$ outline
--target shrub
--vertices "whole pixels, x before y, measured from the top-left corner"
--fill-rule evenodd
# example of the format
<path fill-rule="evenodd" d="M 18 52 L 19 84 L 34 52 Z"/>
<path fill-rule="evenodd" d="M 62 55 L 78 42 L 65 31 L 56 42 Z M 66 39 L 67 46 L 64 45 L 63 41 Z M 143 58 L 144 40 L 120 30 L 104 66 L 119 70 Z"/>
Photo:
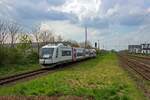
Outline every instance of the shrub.
<path fill-rule="evenodd" d="M 38 53 L 36 51 L 32 50 L 28 52 L 26 57 L 26 61 L 28 61 L 28 63 L 37 63 L 38 61 Z"/>
<path fill-rule="evenodd" d="M 7 58 L 7 50 L 4 48 L 0 47 L 0 65 L 5 64 L 4 60 L 5 62 Z"/>
<path fill-rule="evenodd" d="M 0 62 L 1 60 L 0 64 L 2 65 L 11 64 L 16 64 L 21 62 L 22 60 L 22 58 L 23 54 L 22 56 L 21 51 L 17 50 L 19 49 L 13 48 L 4 47 L 0 49 Z"/>
<path fill-rule="evenodd" d="M 19 48 L 14 48 L 4 47 L 0 47 L 0 65 L 16 64 L 24 64 L 33 63 L 37 63 L 38 59 L 38 53 L 36 51 L 32 50 L 27 50 L 24 52 L 25 51 Z"/>

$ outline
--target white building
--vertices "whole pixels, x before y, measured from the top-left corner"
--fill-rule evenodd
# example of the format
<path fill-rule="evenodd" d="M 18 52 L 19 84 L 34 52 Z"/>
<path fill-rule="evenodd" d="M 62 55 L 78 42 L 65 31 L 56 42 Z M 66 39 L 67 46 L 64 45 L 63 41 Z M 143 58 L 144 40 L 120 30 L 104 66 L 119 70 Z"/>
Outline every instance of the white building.
<path fill-rule="evenodd" d="M 139 45 L 129 45 L 128 48 L 129 53 L 139 53 L 146 54 L 150 54 L 150 44 L 143 44 Z"/>
<path fill-rule="evenodd" d="M 150 44 L 141 44 L 141 53 L 146 54 L 150 54 Z"/>
<path fill-rule="evenodd" d="M 141 45 L 129 45 L 128 48 L 129 52 L 132 53 L 141 53 Z"/>

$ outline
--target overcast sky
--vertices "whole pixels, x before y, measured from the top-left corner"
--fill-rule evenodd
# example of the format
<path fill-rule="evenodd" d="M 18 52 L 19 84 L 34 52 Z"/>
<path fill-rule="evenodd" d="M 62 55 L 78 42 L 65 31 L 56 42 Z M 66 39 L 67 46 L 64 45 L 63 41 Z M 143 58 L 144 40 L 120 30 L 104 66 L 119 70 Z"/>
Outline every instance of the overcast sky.
<path fill-rule="evenodd" d="M 93 43 L 98 40 L 100 41 L 100 47 L 103 47 L 107 49 L 126 49 L 128 44 L 138 44 L 148 42 L 150 42 L 150 0 L 0 0 L 0 18 L 2 19 L 13 20 L 23 25 L 26 30 L 30 30 L 34 24 L 40 24 L 42 28 L 49 29 L 53 30 L 57 35 L 60 34 L 66 39 L 70 39 L 75 40 L 80 42 L 84 40 L 84 26 L 86 25 L 88 28 L 88 40 Z"/>

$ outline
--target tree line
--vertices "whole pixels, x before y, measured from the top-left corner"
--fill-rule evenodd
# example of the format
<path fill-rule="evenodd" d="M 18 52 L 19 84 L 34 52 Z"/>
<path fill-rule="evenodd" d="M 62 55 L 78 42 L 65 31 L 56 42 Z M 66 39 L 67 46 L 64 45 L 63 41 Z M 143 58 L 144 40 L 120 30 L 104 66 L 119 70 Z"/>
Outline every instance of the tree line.
<path fill-rule="evenodd" d="M 37 63 L 38 62 L 40 47 L 49 43 L 62 42 L 67 42 L 69 46 L 70 45 L 76 47 L 85 47 L 84 42 L 78 43 L 77 41 L 71 40 L 64 40 L 61 35 L 57 35 L 51 30 L 41 30 L 41 29 L 40 25 L 37 25 L 33 26 L 31 31 L 29 32 L 24 32 L 24 28 L 19 24 L 15 22 L 9 21 L 0 20 L 0 65 L 15 64 L 35 63 Z M 87 44 L 88 49 L 89 48 L 91 48 L 91 44 L 89 41 Z M 34 43 L 36 44 L 36 48 L 33 48 L 32 45 Z"/>

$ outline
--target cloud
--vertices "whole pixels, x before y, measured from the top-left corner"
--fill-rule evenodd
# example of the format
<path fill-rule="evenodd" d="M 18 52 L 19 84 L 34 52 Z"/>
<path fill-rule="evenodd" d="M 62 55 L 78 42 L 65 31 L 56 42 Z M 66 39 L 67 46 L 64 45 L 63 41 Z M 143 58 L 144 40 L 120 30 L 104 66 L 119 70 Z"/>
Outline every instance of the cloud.
<path fill-rule="evenodd" d="M 6 8 L 0 12 L 1 16 L 4 15 L 9 17 L 10 18 L 11 17 L 16 20 L 33 20 L 37 21 L 48 20 L 69 20 L 69 21 L 74 23 L 74 22 L 82 24 L 80 25 L 84 27 L 86 23 L 88 27 L 103 28 L 108 28 L 110 25 L 115 24 L 134 26 L 139 26 L 137 25 L 145 24 L 149 18 L 150 14 L 149 12 L 149 8 L 145 8 L 143 7 L 144 3 L 138 0 L 136 3 L 128 0 L 127 1 L 119 0 L 118 1 L 114 0 L 108 2 L 108 0 L 56 0 L 58 1 L 50 0 L 28 0 L 21 2 L 18 0 L 12 0 L 10 1 L 6 0 L 2 0 L 0 5 L 4 5 L 0 7 Z"/>
<path fill-rule="evenodd" d="M 48 0 L 46 1 L 50 4 L 48 5 L 51 5 L 59 6 L 65 3 L 67 1 L 65 0 Z"/>
<path fill-rule="evenodd" d="M 146 10 L 147 9 L 142 8 L 141 6 L 139 7 L 132 5 L 121 5 L 117 4 L 113 6 L 112 7 L 107 9 L 106 12 L 105 18 L 106 16 L 110 22 L 110 23 L 114 24 L 118 23 L 117 24 L 128 26 L 138 26 L 146 23 L 147 21 L 144 20 L 148 20 L 150 15 Z"/>
<path fill-rule="evenodd" d="M 102 29 L 109 28 L 109 23 L 107 19 L 105 18 L 95 18 L 91 20 L 89 19 L 85 19 L 85 20 L 81 22 L 82 26 L 83 26 L 87 25 L 85 26 L 90 27 L 97 29 Z"/>
<path fill-rule="evenodd" d="M 59 35 L 63 36 L 64 39 L 70 39 L 78 41 L 83 41 L 84 39 L 84 29 L 78 25 L 77 24 L 73 24 L 68 21 L 64 20 L 64 21 L 59 22 L 61 21 L 43 21 L 41 25 L 41 26 L 43 29 L 47 29 L 51 30 L 56 34 L 54 35 Z"/>
<path fill-rule="evenodd" d="M 71 0 L 73 1 L 69 0 L 66 2 L 66 3 L 61 6 L 57 7 L 51 7 L 49 8 L 57 11 L 59 11 L 69 13 L 71 13 L 77 16 L 80 21 L 81 21 L 88 18 L 92 19 L 96 16 L 100 9 L 101 1 L 102 0 Z"/>
<path fill-rule="evenodd" d="M 21 24 L 28 30 L 30 30 L 30 28 L 33 24 L 40 23 L 44 24 L 49 25 L 49 28 L 53 28 L 58 34 L 62 34 L 64 37 L 74 39 L 80 41 L 80 40 L 84 40 L 84 28 L 85 24 L 88 28 L 88 32 L 89 38 L 94 44 L 94 41 L 100 40 L 103 46 L 103 44 L 105 44 L 107 48 L 126 48 L 128 43 L 129 43 L 128 40 L 131 40 L 130 43 L 137 43 L 137 41 L 147 40 L 149 36 L 150 18 L 150 1 L 146 0 L 136 0 L 136 2 L 132 0 L 1 0 L 0 3 L 0 19 L 4 18 L 8 20 L 14 20 Z"/>

